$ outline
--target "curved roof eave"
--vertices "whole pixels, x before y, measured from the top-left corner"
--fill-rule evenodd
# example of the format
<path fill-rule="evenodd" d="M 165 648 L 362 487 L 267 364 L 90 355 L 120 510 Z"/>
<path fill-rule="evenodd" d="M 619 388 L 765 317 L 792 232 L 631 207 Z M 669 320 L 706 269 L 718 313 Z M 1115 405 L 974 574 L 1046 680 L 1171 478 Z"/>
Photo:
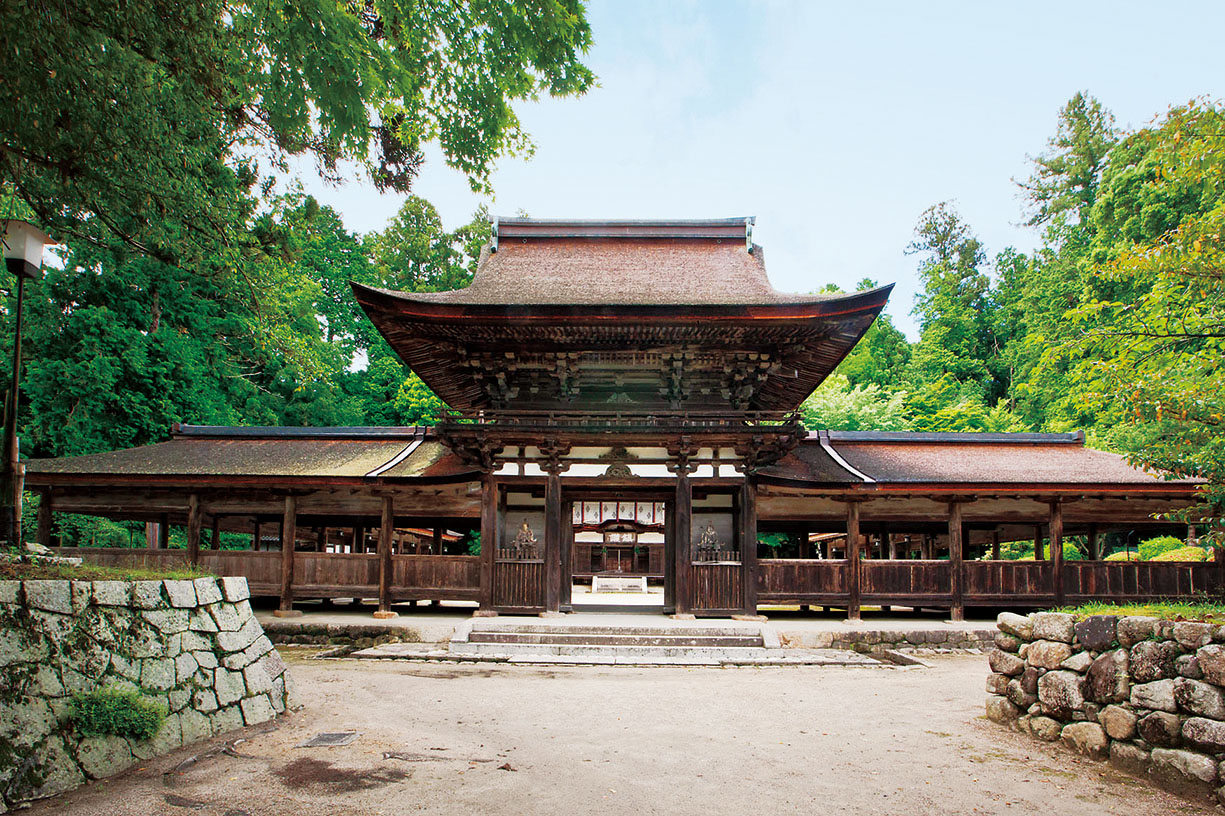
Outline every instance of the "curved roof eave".
<path fill-rule="evenodd" d="M 866 313 L 883 309 L 895 284 L 890 284 L 869 290 L 832 296 L 798 296 L 793 299 L 755 303 L 652 304 L 632 303 L 581 304 L 467 303 L 459 301 L 442 301 L 421 297 L 414 293 L 383 289 L 350 282 L 356 298 L 363 308 L 420 320 L 494 319 L 511 322 L 518 319 L 535 322 L 555 318 L 569 321 L 589 319 L 595 322 L 610 318 L 621 320 L 634 315 L 650 318 L 664 317 L 705 322 L 713 318 L 761 320 L 802 320 Z"/>

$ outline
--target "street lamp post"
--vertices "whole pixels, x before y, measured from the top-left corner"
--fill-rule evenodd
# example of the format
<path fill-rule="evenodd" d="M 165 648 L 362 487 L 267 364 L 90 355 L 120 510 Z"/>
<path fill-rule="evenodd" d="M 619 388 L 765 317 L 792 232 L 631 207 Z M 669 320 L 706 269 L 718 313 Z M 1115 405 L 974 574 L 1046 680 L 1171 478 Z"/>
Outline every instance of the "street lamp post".
<path fill-rule="evenodd" d="M 15 312 L 11 382 L 5 407 L 3 454 L 0 458 L 0 534 L 11 546 L 21 546 L 21 502 L 23 487 L 23 469 L 19 461 L 19 451 L 16 432 L 21 361 L 22 310 L 25 280 L 37 277 L 41 267 L 44 247 L 51 242 L 47 235 L 26 221 L 8 220 L 4 226 L 3 250 L 6 268 L 18 280 Z"/>

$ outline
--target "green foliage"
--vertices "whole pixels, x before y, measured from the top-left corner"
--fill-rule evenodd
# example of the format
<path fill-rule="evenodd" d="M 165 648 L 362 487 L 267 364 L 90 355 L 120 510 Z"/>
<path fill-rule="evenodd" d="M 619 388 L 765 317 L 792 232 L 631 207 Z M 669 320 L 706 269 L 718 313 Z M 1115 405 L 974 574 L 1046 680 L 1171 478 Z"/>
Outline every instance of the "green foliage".
<path fill-rule="evenodd" d="M 1141 560 L 1152 560 L 1157 556 L 1166 552 L 1186 547 L 1186 542 L 1176 537 L 1167 535 L 1141 541 L 1138 550 Z"/>
<path fill-rule="evenodd" d="M 1056 135 L 1048 143 L 1048 152 L 1033 159 L 1034 171 L 1029 181 L 1021 185 L 1029 195 L 1034 211 L 1028 223 L 1032 225 L 1041 225 L 1070 215 L 1082 219 L 1095 202 L 1098 181 L 1104 164 L 1117 139 L 1113 115 L 1091 96 L 1078 91 L 1060 111 Z"/>
<path fill-rule="evenodd" d="M 6 115 L 0 125 L 0 179 L 56 238 L 121 243 L 153 257 L 189 268 L 216 252 L 241 257 L 246 220 L 253 211 L 248 193 L 272 179 L 262 175 L 261 157 L 280 170 L 290 155 L 312 155 L 322 175 L 337 180 L 340 161 L 357 161 L 377 186 L 406 192 L 421 163 L 424 144 L 437 143 L 447 163 L 467 176 L 473 189 L 486 191 L 497 158 L 533 150 L 513 107 L 517 102 L 583 93 L 595 77 L 579 60 L 592 41 L 581 0 L 510 0 L 501 3 L 425 4 L 388 0 L 354 3 L 331 0 L 260 0 L 255 3 L 67 0 L 56 4 L 15 2 L 5 4 L 0 49 L 11 65 L 37 66 L 37 70 L 11 71 L 0 92 Z"/>
<path fill-rule="evenodd" d="M 433 425 L 445 414 L 446 406 L 415 373 L 411 374 L 402 382 L 394 398 L 394 408 L 401 423 L 407 425 Z"/>
<path fill-rule="evenodd" d="M 1162 620 L 1185 621 L 1199 621 L 1215 623 L 1225 623 L 1225 604 L 1204 598 L 1196 601 L 1159 601 L 1150 603 L 1130 604 L 1115 604 L 1107 602 L 1092 602 L 1073 607 L 1066 607 L 1055 610 L 1075 615 L 1079 619 L 1097 615 L 1136 616 L 1154 617 Z"/>
<path fill-rule="evenodd" d="M 846 375 L 835 373 L 825 380 L 803 403 L 800 410 L 803 423 L 808 429 L 853 430 L 903 430 L 907 428 L 903 407 L 904 394 L 900 392 L 889 394 L 876 384 L 851 385 Z"/>
<path fill-rule="evenodd" d="M 40 562 L 0 562 L 0 579 L 15 579 L 81 580 L 86 581 L 192 580 L 203 577 L 212 577 L 212 573 L 202 567 L 185 565 L 169 567 L 108 567 L 85 564 L 77 566 Z"/>
<path fill-rule="evenodd" d="M 116 735 L 141 740 L 150 739 L 156 734 L 167 714 L 164 704 L 141 693 L 133 688 L 113 685 L 95 691 L 75 694 L 69 700 L 70 717 L 74 727 L 83 736 Z"/>
<path fill-rule="evenodd" d="M 1136 561 L 1140 560 L 1140 555 L 1135 551 L 1117 551 L 1106 556 L 1104 560 L 1107 561 Z"/>
<path fill-rule="evenodd" d="M 1208 551 L 1203 548 L 1194 546 L 1184 546 L 1179 548 L 1165 551 L 1147 560 L 1158 562 L 1203 562 L 1208 560 Z"/>

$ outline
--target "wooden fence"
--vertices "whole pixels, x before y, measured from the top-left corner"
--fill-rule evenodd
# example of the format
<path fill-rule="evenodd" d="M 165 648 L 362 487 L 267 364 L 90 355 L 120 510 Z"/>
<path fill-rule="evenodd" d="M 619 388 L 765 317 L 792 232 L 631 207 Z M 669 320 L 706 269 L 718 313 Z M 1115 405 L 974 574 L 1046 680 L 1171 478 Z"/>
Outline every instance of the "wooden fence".
<path fill-rule="evenodd" d="M 394 555 L 392 559 L 391 594 L 394 600 L 478 600 L 480 588 L 479 575 L 480 558 L 476 556 L 437 555 Z M 379 593 L 379 557 L 373 553 L 343 554 L 298 551 L 294 553 L 293 590 L 297 599 L 349 597 L 377 598 Z M 246 577 L 253 595 L 277 595 L 280 591 L 282 555 L 279 551 L 200 550 L 200 567 L 218 575 Z M 87 563 L 123 567 L 166 567 L 187 564 L 187 551 L 173 549 L 79 548 L 57 548 L 55 554 L 67 557 L 83 557 Z"/>
<path fill-rule="evenodd" d="M 1225 589 L 1225 567 L 1216 563 L 1068 561 L 1062 567 L 1064 603 L 1076 604 L 1091 600 L 1126 602 L 1182 597 Z M 860 602 L 867 605 L 886 605 L 947 607 L 953 603 L 953 564 L 946 560 L 865 560 L 860 562 Z M 1046 561 L 968 561 L 961 564 L 964 605 L 984 607 L 1044 607 L 1056 603 L 1055 565 Z M 756 576 L 758 601 L 763 604 L 803 604 L 841 606 L 850 602 L 847 560 L 781 559 L 760 559 Z"/>

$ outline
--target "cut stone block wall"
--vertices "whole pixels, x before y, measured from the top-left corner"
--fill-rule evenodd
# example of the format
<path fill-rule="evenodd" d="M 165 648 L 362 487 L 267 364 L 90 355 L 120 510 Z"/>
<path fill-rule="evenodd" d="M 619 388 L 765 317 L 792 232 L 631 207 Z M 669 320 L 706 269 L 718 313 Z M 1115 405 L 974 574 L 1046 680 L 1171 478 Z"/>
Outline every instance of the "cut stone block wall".
<path fill-rule="evenodd" d="M 1146 617 L 1094 616 L 1078 621 L 1066 613 L 1036 613 L 1026 616 L 1004 613 L 998 617 L 994 651 L 989 654 L 986 709 L 987 717 L 1044 741 L 1061 742 L 1067 748 L 1147 779 L 1172 792 L 1207 801 L 1225 800 L 1225 627 L 1200 622 L 1175 622 Z"/>
<path fill-rule="evenodd" d="M 189 743 L 274 718 L 290 705 L 293 689 L 284 664 L 252 612 L 245 577 L 173 581 L 99 582 L 56 580 L 0 581 L 0 811 L 26 800 L 54 795 Z M 146 741 L 112 735 L 84 737 L 75 732 L 69 713 L 72 696 L 116 685 L 133 687 L 165 705 L 168 714 L 158 733 Z"/>

